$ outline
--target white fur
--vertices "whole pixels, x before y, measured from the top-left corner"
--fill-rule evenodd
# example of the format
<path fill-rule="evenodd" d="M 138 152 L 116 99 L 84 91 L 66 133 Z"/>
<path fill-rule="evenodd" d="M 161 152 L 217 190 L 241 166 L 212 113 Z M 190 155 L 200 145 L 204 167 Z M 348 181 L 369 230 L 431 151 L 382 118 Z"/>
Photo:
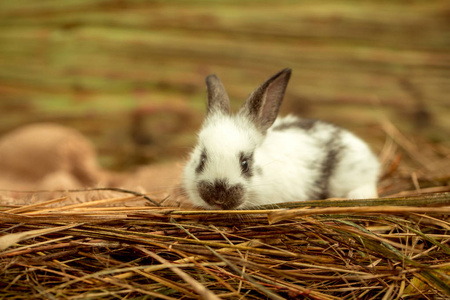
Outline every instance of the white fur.
<path fill-rule="evenodd" d="M 249 96 L 238 113 L 231 116 L 229 98 L 221 81 L 215 74 L 206 77 L 208 108 L 207 118 L 198 136 L 198 142 L 184 171 L 184 187 L 194 205 L 211 209 L 218 208 L 239 209 L 268 204 L 331 197 L 365 198 L 377 196 L 376 185 L 379 169 L 379 164 L 367 145 L 353 134 L 328 123 L 301 119 L 294 116 L 276 119 L 291 73 L 291 69 L 286 68 L 269 78 Z"/>
<path fill-rule="evenodd" d="M 191 158 L 184 171 L 184 186 L 194 205 L 210 209 L 217 208 L 206 203 L 199 195 L 196 184 L 201 180 L 227 179 L 230 185 L 240 184 L 245 187 L 244 201 L 237 209 L 268 204 L 305 200 L 309 200 L 308 195 L 314 194 L 321 171 L 321 164 L 328 153 L 323 148 L 325 143 L 336 133 L 336 127 L 327 123 L 318 121 L 310 131 L 294 126 L 283 130 L 272 130 L 279 125 L 299 120 L 299 118 L 292 116 L 277 119 L 265 136 L 257 130 L 254 124 L 240 114 L 232 116 L 218 113 L 209 116 L 198 135 L 198 144 L 191 154 Z M 340 153 L 339 161 L 329 179 L 328 191 L 330 197 L 368 198 L 377 196 L 376 185 L 379 172 L 379 163 L 367 145 L 354 135 L 347 131 L 339 129 L 342 143 L 345 147 Z M 242 176 L 239 161 L 239 152 L 254 152 L 253 176 L 249 178 Z M 195 169 L 199 163 L 202 149 L 206 149 L 208 156 L 208 160 L 203 172 L 197 175 Z"/>

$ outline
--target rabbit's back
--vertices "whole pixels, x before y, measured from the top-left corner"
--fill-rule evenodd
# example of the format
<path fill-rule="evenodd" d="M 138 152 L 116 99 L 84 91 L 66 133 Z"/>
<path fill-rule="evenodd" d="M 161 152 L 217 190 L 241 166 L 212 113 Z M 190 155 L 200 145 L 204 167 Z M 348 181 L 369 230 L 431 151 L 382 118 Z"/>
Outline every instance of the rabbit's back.
<path fill-rule="evenodd" d="M 278 118 L 268 132 L 266 138 L 261 146 L 255 153 L 255 159 L 261 169 L 255 179 L 253 193 L 258 195 L 257 199 L 261 199 L 261 204 L 314 199 L 323 199 L 331 197 L 366 198 L 376 197 L 376 185 L 379 169 L 377 160 L 367 145 L 357 137 L 346 130 L 329 123 L 321 121 L 288 116 L 283 118 Z"/>

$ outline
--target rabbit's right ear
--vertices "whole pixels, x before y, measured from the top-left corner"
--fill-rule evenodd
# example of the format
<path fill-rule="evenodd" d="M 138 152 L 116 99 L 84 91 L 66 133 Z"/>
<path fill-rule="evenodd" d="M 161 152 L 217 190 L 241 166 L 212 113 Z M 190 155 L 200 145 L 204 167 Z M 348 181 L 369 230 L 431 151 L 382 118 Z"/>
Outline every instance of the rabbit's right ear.
<path fill-rule="evenodd" d="M 270 128 L 276 119 L 284 96 L 285 91 L 291 75 L 291 69 L 286 68 L 274 75 L 265 82 L 250 95 L 239 112 L 251 120 L 264 135 L 269 128 Z"/>
<path fill-rule="evenodd" d="M 225 114 L 230 114 L 230 103 L 229 98 L 223 85 L 220 79 L 214 74 L 206 77 L 207 93 L 207 101 L 208 99 L 207 108 L 207 115 L 212 113 L 219 112 Z"/>

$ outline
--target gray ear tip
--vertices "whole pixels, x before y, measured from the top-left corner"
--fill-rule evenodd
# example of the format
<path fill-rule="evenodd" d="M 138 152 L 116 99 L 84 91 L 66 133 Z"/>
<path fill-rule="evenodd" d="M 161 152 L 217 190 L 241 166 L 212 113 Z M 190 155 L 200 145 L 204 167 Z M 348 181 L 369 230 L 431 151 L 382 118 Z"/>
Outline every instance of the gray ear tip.
<path fill-rule="evenodd" d="M 206 83 L 208 84 L 212 82 L 217 81 L 219 80 L 218 76 L 215 74 L 211 74 L 207 76 L 205 80 Z"/>
<path fill-rule="evenodd" d="M 286 68 L 282 70 L 278 73 L 282 74 L 286 74 L 285 75 L 290 77 L 292 73 L 292 69 L 290 68 Z"/>
<path fill-rule="evenodd" d="M 290 79 L 292 73 L 292 69 L 290 68 L 287 68 L 283 69 L 274 75 L 268 80 L 266 81 L 267 85 L 268 83 L 272 83 L 275 80 L 282 80 L 286 82 L 288 82 Z"/>

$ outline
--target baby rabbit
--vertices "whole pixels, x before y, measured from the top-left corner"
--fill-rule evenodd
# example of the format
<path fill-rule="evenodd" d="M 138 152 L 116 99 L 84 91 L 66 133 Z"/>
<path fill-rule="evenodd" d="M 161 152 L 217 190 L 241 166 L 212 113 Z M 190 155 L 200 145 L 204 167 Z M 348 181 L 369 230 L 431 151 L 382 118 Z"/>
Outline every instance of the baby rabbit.
<path fill-rule="evenodd" d="M 207 90 L 207 117 L 198 135 L 198 144 L 194 149 L 184 170 L 183 185 L 189 197 L 195 206 L 211 209 L 243 209 L 262 205 L 303 200 L 322 199 L 333 197 L 358 198 L 368 198 L 377 197 L 376 185 L 379 172 L 379 163 L 367 144 L 348 131 L 326 122 L 290 116 L 276 119 L 278 114 L 291 73 L 291 69 L 284 69 L 270 78 L 252 93 L 237 114 L 231 116 L 229 99 L 222 83 L 216 75 L 211 75 L 206 78 Z"/>

